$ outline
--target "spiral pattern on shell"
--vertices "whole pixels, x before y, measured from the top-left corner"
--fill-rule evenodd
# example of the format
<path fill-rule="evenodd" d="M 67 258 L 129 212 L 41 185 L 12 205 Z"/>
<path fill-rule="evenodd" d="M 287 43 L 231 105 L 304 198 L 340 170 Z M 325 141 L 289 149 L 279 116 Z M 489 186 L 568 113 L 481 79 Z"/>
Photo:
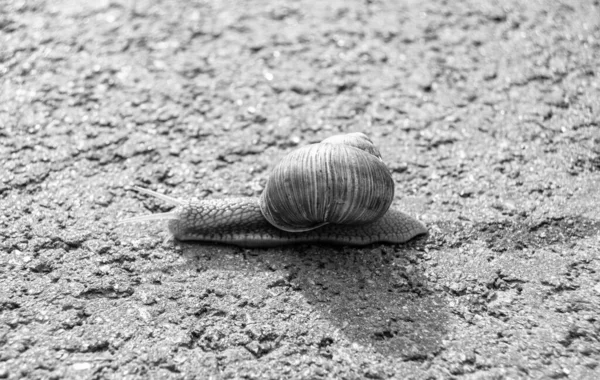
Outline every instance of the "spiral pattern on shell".
<path fill-rule="evenodd" d="M 328 224 L 347 224 L 354 225 L 371 223 L 383 216 L 391 205 L 394 195 L 394 183 L 388 169 L 380 158 L 364 150 L 334 140 L 334 143 L 324 143 L 309 145 L 292 152 L 283 158 L 273 171 L 260 198 L 260 208 L 265 218 L 274 226 L 285 231 L 296 232 L 310 230 Z M 363 133 L 353 137 L 361 140 L 366 139 L 372 145 Z"/>

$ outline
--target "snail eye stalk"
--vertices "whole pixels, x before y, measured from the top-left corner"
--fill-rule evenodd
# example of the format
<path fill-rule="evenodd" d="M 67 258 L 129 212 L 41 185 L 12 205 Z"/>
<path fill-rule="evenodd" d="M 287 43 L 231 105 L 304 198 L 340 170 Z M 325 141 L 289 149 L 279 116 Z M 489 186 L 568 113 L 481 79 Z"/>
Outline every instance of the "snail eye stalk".
<path fill-rule="evenodd" d="M 133 189 L 141 193 L 143 193 L 154 197 L 162 200 L 168 203 L 175 205 L 180 205 L 184 203 L 184 202 L 180 200 L 151 190 L 136 186 L 134 186 Z"/>
<path fill-rule="evenodd" d="M 150 221 L 159 220 L 175 220 L 179 218 L 178 213 L 174 212 L 168 212 L 166 213 L 162 213 L 147 215 L 133 217 L 124 219 L 118 222 L 118 224 Z M 168 203 L 178 206 L 183 204 L 184 202 L 175 198 L 147 189 L 138 186 L 134 186 L 133 189 L 139 192 L 144 194 L 149 195 L 162 200 Z"/>

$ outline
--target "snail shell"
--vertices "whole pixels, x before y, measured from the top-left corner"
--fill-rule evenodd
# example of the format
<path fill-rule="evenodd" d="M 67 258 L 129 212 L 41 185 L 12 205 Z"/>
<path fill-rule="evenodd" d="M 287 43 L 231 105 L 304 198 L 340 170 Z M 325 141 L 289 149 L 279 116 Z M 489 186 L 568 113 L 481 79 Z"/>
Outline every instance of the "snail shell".
<path fill-rule="evenodd" d="M 390 207 L 394 197 L 394 182 L 387 167 L 381 160 L 379 151 L 362 132 L 345 135 L 333 136 L 319 143 L 300 148 L 285 156 L 272 172 L 259 201 L 262 214 L 272 225 L 284 231 L 295 232 L 307 231 L 328 224 L 339 224 L 358 225 L 372 223 L 384 215 Z"/>

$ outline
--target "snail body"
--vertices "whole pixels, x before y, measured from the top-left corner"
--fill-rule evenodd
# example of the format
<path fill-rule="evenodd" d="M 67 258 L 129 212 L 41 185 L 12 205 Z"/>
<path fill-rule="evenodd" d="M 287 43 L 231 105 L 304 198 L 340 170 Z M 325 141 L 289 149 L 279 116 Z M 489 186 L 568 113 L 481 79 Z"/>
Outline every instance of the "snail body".
<path fill-rule="evenodd" d="M 123 222 L 168 219 L 170 231 L 176 239 L 225 243 L 248 247 L 264 247 L 302 243 L 325 243 L 347 245 L 365 245 L 377 242 L 402 243 L 427 232 L 426 228 L 417 220 L 390 206 L 394 195 L 394 183 L 377 149 L 363 133 L 333 136 L 321 142 L 298 149 L 282 159 L 273 171 L 260 198 L 238 198 L 182 201 L 146 189 L 135 187 L 139 191 L 159 198 L 178 206 L 171 212 L 130 218 Z"/>

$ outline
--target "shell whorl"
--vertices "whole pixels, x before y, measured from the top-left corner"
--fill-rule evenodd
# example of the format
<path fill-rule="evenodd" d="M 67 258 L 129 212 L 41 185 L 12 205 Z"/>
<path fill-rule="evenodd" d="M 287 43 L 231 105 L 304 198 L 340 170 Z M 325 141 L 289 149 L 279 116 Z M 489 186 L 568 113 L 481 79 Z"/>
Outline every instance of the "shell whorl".
<path fill-rule="evenodd" d="M 321 141 L 320 144 L 339 144 L 354 147 L 364 151 L 380 159 L 381 159 L 381 155 L 379 150 L 375 144 L 363 133 L 359 132 L 350 133 L 337 135 L 332 136 Z"/>

